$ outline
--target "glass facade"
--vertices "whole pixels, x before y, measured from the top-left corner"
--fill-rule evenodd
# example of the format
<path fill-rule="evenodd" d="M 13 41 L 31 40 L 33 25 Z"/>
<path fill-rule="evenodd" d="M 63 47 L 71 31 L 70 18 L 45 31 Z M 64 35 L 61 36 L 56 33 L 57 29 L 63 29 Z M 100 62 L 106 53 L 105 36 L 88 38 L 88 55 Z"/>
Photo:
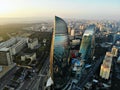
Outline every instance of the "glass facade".
<path fill-rule="evenodd" d="M 53 35 L 54 39 L 53 37 L 54 41 L 53 39 L 54 44 L 53 53 L 53 58 L 52 62 L 53 60 L 52 65 L 53 63 L 52 67 L 53 65 L 52 69 L 54 70 L 50 70 L 53 72 L 53 79 L 55 88 L 59 88 L 63 87 L 66 82 L 67 82 L 68 70 L 68 65 L 69 51 L 70 51 L 69 48 L 69 41 L 68 34 L 67 25 L 64 20 L 56 16 L 55 15 L 54 30 L 54 37 Z"/>
<path fill-rule="evenodd" d="M 80 48 L 79 53 L 81 53 L 81 58 L 84 60 L 86 60 L 91 57 L 94 51 L 94 46 L 95 42 L 94 37 L 94 28 L 96 27 L 92 26 L 89 26 L 88 29 L 86 29 L 82 38 L 82 40 Z"/>

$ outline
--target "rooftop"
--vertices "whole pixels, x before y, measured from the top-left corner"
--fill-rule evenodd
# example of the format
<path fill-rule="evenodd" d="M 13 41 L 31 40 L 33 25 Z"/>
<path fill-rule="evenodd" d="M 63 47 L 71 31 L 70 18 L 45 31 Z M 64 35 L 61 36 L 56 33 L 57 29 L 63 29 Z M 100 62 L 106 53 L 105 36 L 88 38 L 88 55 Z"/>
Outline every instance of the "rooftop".
<path fill-rule="evenodd" d="M 93 25 L 89 25 L 91 26 L 88 26 L 84 33 L 84 37 L 85 36 L 93 35 L 94 33 L 95 26 Z"/>
<path fill-rule="evenodd" d="M 87 36 L 92 35 L 94 34 L 94 30 L 90 29 L 89 29 L 85 30 L 85 31 L 83 36 Z"/>
<path fill-rule="evenodd" d="M 8 48 L 4 47 L 0 49 L 0 51 L 8 51 L 10 49 Z"/>

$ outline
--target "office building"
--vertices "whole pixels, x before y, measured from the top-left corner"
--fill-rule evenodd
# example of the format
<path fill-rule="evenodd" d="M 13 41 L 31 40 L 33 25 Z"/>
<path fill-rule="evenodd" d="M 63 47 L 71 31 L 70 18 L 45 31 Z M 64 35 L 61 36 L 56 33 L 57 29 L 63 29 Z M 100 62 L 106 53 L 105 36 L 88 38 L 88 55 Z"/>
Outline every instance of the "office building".
<path fill-rule="evenodd" d="M 64 20 L 56 16 L 55 15 L 54 28 L 52 42 L 51 49 L 50 62 L 50 66 L 51 76 L 54 82 L 54 88 L 60 88 L 64 86 L 68 80 L 67 81 L 68 74 L 68 70 L 69 54 L 69 45 L 68 32 L 67 25 Z"/>
<path fill-rule="evenodd" d="M 22 39 L 19 41 L 11 47 L 10 47 L 12 55 L 14 55 L 18 53 L 26 46 L 27 42 L 27 40 L 26 39 Z"/>
<path fill-rule="evenodd" d="M 94 34 L 95 26 L 94 25 L 90 25 L 85 31 L 83 35 L 82 40 L 80 47 L 79 53 L 81 53 L 81 59 L 85 60 L 92 57 L 94 52 L 95 45 L 95 41 Z"/>
<path fill-rule="evenodd" d="M 0 65 L 11 65 L 13 63 L 10 51 L 9 52 L 9 48 L 1 48 L 0 51 Z"/>
<path fill-rule="evenodd" d="M 11 46 L 17 42 L 17 39 L 16 38 L 12 38 L 4 42 L 0 43 L 0 48 L 6 47 L 10 47 Z"/>

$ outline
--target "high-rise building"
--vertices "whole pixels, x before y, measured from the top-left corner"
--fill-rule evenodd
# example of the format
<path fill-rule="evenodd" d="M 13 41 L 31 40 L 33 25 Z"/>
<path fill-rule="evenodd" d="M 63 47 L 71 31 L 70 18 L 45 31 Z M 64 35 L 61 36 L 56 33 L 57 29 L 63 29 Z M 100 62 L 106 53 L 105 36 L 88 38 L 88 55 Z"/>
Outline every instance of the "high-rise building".
<path fill-rule="evenodd" d="M 68 80 L 67 81 L 68 77 L 67 79 L 68 74 L 68 70 L 69 54 L 69 45 L 68 32 L 67 25 L 64 20 L 56 16 L 55 15 L 54 28 L 52 42 L 51 49 L 50 62 L 50 66 L 51 76 L 54 82 L 54 88 L 60 88 L 64 86 Z"/>
<path fill-rule="evenodd" d="M 103 64 L 101 66 L 100 72 L 100 76 L 105 79 L 109 79 L 111 67 L 113 54 L 110 52 L 106 52 L 105 59 L 104 57 Z"/>
<path fill-rule="evenodd" d="M 94 33 L 95 27 L 94 25 L 90 25 L 85 31 L 83 35 L 81 44 L 80 48 L 79 53 L 81 53 L 81 59 L 85 60 L 91 57 L 92 57 L 93 53 L 94 53 L 95 43 Z"/>

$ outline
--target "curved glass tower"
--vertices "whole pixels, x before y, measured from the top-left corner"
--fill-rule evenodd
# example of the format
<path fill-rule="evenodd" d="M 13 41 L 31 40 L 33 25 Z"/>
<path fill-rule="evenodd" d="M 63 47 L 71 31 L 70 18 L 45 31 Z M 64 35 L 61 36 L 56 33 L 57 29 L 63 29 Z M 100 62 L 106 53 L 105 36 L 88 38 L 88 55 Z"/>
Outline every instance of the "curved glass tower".
<path fill-rule="evenodd" d="M 81 58 L 82 60 L 86 60 L 91 57 L 92 57 L 92 56 L 94 52 L 95 42 L 94 38 L 95 40 L 94 36 L 94 32 L 95 26 L 94 25 L 90 25 L 85 31 L 83 35 L 81 44 L 80 48 L 79 53 L 81 53 Z"/>
<path fill-rule="evenodd" d="M 64 20 L 56 16 L 55 15 L 54 27 L 53 36 L 51 52 L 52 51 L 51 53 L 54 53 L 50 56 L 51 58 L 50 63 L 51 75 L 53 79 L 55 88 L 61 88 L 65 85 L 67 81 L 68 71 L 68 65 L 69 51 L 70 51 L 69 48 L 69 43 L 68 34 L 67 25 Z"/>

